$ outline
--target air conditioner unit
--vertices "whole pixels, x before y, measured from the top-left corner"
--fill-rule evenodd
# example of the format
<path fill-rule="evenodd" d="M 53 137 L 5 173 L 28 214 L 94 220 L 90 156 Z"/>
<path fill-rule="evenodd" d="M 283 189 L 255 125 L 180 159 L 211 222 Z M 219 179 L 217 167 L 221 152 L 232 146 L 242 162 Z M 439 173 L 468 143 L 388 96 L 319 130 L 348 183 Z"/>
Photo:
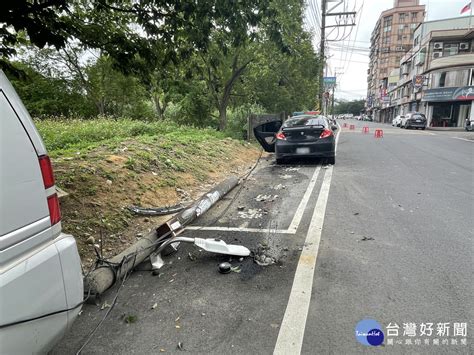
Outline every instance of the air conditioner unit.
<path fill-rule="evenodd" d="M 432 54 L 432 58 L 435 59 L 442 57 L 443 53 L 441 52 L 435 52 Z"/>
<path fill-rule="evenodd" d="M 443 48 L 443 42 L 435 42 L 434 45 L 433 49 L 434 48 L 436 50 L 442 50 Z"/>
<path fill-rule="evenodd" d="M 461 42 L 459 45 L 459 49 L 462 50 L 468 50 L 469 48 L 469 42 Z"/>

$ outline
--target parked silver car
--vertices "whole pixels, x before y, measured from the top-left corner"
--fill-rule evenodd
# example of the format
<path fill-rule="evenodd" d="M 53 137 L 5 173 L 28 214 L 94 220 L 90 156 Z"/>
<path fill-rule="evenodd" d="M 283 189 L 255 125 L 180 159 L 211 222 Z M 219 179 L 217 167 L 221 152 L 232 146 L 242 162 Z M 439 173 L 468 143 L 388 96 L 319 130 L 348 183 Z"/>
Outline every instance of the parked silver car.
<path fill-rule="evenodd" d="M 51 164 L 44 144 L 25 107 L 2 71 L 0 71 L 0 324 L 0 354 L 27 354 L 48 352 L 63 335 L 81 309 L 83 297 L 83 288 L 81 264 L 74 236 L 61 233 L 61 219 L 59 203 Z"/>
<path fill-rule="evenodd" d="M 426 128 L 427 124 L 427 120 L 424 114 L 416 112 L 410 112 L 405 114 L 403 118 L 401 120 L 400 128 L 406 128 L 404 129 L 415 128 L 419 128 L 423 130 Z"/>
<path fill-rule="evenodd" d="M 402 119 L 404 118 L 404 115 L 397 115 L 392 121 L 392 126 L 400 127 Z"/>

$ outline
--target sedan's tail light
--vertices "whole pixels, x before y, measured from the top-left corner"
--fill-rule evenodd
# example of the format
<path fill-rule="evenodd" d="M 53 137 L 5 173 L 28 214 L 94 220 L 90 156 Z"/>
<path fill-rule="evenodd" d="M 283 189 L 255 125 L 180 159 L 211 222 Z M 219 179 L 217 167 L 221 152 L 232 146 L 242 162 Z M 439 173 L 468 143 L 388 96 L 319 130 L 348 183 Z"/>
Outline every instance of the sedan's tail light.
<path fill-rule="evenodd" d="M 276 134 L 276 139 L 282 140 L 286 140 L 286 137 L 284 133 L 282 132 L 280 132 Z"/>
<path fill-rule="evenodd" d="M 333 132 L 332 131 L 328 129 L 324 129 L 321 134 L 320 137 L 320 138 L 324 138 L 329 137 L 333 135 Z"/>

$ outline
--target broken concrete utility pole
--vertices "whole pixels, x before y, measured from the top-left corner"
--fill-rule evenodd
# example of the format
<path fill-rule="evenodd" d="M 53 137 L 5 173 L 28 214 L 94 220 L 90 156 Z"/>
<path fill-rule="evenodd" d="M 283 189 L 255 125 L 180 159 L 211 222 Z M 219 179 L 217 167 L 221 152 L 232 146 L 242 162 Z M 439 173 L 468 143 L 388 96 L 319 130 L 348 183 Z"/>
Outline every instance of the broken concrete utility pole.
<path fill-rule="evenodd" d="M 100 295 L 114 284 L 117 280 L 121 279 L 135 267 L 146 259 L 163 242 L 168 239 L 174 237 L 183 231 L 185 226 L 204 213 L 238 184 L 239 178 L 236 176 L 232 176 L 227 179 L 216 186 L 189 207 L 179 213 L 168 221 L 157 228 L 128 248 L 121 253 L 110 259 L 85 276 L 84 281 L 84 290 L 94 296 Z"/>

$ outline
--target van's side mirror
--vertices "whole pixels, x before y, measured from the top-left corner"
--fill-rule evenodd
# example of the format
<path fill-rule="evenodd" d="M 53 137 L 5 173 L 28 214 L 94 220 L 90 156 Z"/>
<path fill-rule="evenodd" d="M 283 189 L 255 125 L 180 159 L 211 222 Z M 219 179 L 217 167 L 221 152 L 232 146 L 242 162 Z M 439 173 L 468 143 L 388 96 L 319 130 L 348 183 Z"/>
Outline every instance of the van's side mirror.
<path fill-rule="evenodd" d="M 337 130 L 338 128 L 338 126 L 336 125 L 332 125 L 331 128 L 333 130 Z"/>

